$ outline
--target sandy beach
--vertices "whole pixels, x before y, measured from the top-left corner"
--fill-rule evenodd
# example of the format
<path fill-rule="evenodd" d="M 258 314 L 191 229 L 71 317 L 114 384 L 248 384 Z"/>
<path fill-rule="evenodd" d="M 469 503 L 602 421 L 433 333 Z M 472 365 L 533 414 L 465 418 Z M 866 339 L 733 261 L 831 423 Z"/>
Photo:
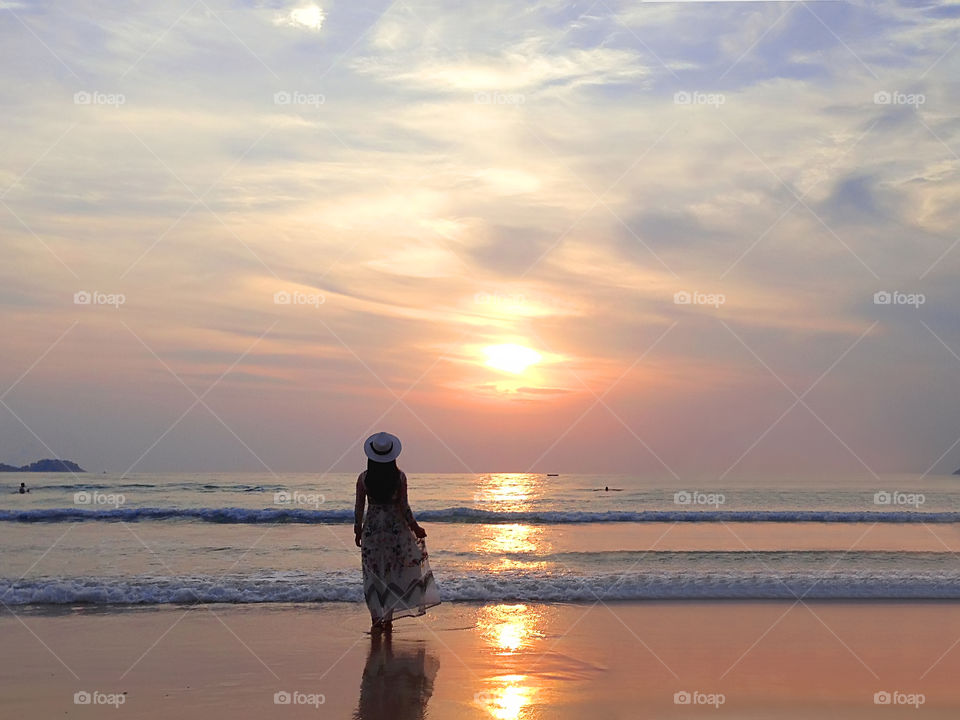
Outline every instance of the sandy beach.
<path fill-rule="evenodd" d="M 955 678 L 960 666 L 960 607 L 953 603 L 759 602 L 497 605 L 446 603 L 423 618 L 398 622 L 391 642 L 366 636 L 366 611 L 360 604 L 171 606 L 158 609 L 26 609 L 0 616 L 4 646 L 2 715 L 24 718 L 128 716 L 140 718 L 355 717 L 509 718 L 780 717 L 916 717 L 956 718 L 960 697 Z M 891 706 L 877 706 L 875 693 L 890 693 Z M 75 703 L 77 693 L 90 693 L 90 704 Z"/>

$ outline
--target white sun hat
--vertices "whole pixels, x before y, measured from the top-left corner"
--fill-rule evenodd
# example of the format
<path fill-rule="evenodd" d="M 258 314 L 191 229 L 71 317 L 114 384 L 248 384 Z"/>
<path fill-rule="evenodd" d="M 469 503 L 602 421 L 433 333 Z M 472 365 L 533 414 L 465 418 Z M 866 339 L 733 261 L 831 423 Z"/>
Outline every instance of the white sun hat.
<path fill-rule="evenodd" d="M 389 462 L 397 458 L 401 451 L 401 443 L 398 437 L 386 432 L 380 432 L 372 435 L 364 442 L 364 451 L 367 457 L 375 462 L 380 462 L 384 463 Z"/>

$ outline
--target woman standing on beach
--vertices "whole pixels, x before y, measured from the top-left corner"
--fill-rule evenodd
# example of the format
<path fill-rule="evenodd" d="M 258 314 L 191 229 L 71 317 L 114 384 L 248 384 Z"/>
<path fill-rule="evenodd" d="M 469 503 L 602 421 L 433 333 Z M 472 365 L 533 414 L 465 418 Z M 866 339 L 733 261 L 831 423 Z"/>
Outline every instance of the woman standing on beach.
<path fill-rule="evenodd" d="M 409 506 L 405 473 L 397 467 L 396 459 L 402 449 L 398 437 L 384 431 L 368 437 L 364 444 L 364 451 L 368 459 L 367 468 L 357 479 L 354 529 L 356 545 L 361 548 L 364 595 L 371 617 L 371 632 L 391 631 L 394 617 L 423 615 L 427 608 L 440 603 L 438 590 L 428 563 L 425 543 L 426 531 L 417 523 Z M 364 504 L 368 505 L 364 517 Z"/>

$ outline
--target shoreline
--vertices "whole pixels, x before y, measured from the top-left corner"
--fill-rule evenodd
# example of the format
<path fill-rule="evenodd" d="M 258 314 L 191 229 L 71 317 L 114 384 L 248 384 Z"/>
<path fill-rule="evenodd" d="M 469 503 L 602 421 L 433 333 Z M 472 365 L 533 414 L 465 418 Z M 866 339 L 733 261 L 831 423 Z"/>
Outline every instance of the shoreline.
<path fill-rule="evenodd" d="M 747 598 L 725 597 L 720 598 L 700 597 L 638 599 L 619 599 L 588 601 L 533 600 L 522 598 L 503 598 L 487 600 L 443 600 L 438 607 L 480 607 L 502 605 L 536 605 L 586 609 L 596 605 L 609 606 L 738 605 L 791 605 L 799 601 L 809 606 L 826 605 L 956 605 L 960 610 L 960 600 L 951 598 L 827 598 L 805 597 L 800 593 L 798 598 Z M 0 618 L 19 616 L 81 616 L 93 614 L 147 613 L 167 610 L 183 612 L 195 608 L 264 610 L 274 612 L 301 611 L 312 612 L 325 607 L 357 608 L 366 611 L 363 601 L 322 601 L 211 602 L 145 603 L 34 603 L 22 605 L 0 605 Z M 437 608 L 431 607 L 424 615 L 429 615 Z"/>

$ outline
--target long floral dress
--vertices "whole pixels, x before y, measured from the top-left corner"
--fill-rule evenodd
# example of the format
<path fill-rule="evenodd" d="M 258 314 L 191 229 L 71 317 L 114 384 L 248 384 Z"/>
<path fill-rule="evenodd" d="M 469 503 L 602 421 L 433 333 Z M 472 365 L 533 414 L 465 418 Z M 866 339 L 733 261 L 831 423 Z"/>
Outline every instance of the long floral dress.
<path fill-rule="evenodd" d="M 361 548 L 364 597 L 374 621 L 387 620 L 400 617 L 423 615 L 429 607 L 440 604 L 439 593 L 429 564 L 425 540 L 416 536 L 413 530 L 416 524 L 407 499 L 407 483 L 405 474 L 401 471 L 401 481 L 392 503 L 382 504 L 369 501 L 364 484 L 365 471 L 358 479 L 356 517 L 362 517 L 364 500 L 368 502 L 361 530 Z"/>

